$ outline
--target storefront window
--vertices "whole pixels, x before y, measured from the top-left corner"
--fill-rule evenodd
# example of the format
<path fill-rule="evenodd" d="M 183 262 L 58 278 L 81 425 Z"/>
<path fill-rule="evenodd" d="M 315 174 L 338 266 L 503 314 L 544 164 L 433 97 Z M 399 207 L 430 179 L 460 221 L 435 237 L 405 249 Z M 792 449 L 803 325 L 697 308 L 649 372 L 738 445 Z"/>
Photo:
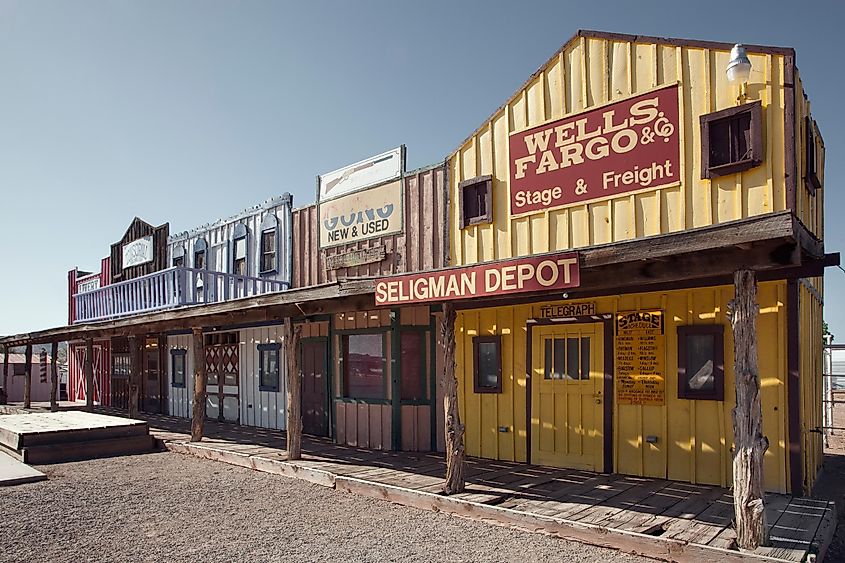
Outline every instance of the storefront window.
<path fill-rule="evenodd" d="M 400 343 L 401 369 L 401 401 L 417 401 L 426 399 L 424 367 L 425 358 L 424 341 L 424 333 L 415 331 L 403 331 L 401 335 Z"/>
<path fill-rule="evenodd" d="M 375 334 L 354 334 L 344 335 L 342 339 L 344 368 L 344 394 L 345 398 L 362 399 L 385 399 L 384 362 L 384 336 L 380 333 Z"/>

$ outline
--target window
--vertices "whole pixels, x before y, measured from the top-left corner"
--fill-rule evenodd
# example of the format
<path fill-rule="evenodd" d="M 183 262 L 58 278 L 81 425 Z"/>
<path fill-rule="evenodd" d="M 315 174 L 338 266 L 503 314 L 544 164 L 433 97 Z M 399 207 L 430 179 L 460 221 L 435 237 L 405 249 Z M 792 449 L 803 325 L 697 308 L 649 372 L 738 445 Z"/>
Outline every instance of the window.
<path fill-rule="evenodd" d="M 233 241 L 233 266 L 232 273 L 236 275 L 247 276 L 247 232 L 246 228 L 243 224 L 239 224 L 235 227 Z"/>
<path fill-rule="evenodd" d="M 280 387 L 280 344 L 259 344 L 257 348 L 259 353 L 259 391 L 278 392 Z"/>
<path fill-rule="evenodd" d="M 590 380 L 591 346 L 591 338 L 587 336 L 576 337 L 548 338 L 544 339 L 544 380 Z"/>
<path fill-rule="evenodd" d="M 131 361 L 129 353 L 112 353 L 112 377 L 117 378 L 128 378 L 130 374 L 130 369 Z"/>
<path fill-rule="evenodd" d="M 173 349 L 170 351 L 171 355 L 171 366 L 172 386 L 182 388 L 186 387 L 186 359 L 187 349 Z"/>
<path fill-rule="evenodd" d="M 724 348 L 723 339 L 724 327 L 719 325 L 678 326 L 678 379 L 679 383 L 678 398 L 685 399 L 713 400 L 720 401 L 724 400 Z"/>
<path fill-rule="evenodd" d="M 180 244 L 173 247 L 172 252 L 172 267 L 185 267 L 185 249 L 183 245 Z"/>
<path fill-rule="evenodd" d="M 261 237 L 261 273 L 275 272 L 276 268 L 276 232 L 274 228 L 273 230 L 263 231 Z"/>
<path fill-rule="evenodd" d="M 806 187 L 811 194 L 815 194 L 815 190 L 822 188 L 820 180 L 817 151 L 817 137 L 815 123 L 808 115 L 805 119 L 805 183 Z"/>
<path fill-rule="evenodd" d="M 502 389 L 501 350 L 501 341 L 500 336 L 475 336 L 473 342 L 474 392 L 479 393 L 500 393 Z"/>
<path fill-rule="evenodd" d="M 402 331 L 400 336 L 401 388 L 401 393 L 400 397 L 402 401 L 417 401 L 426 400 L 427 396 L 425 389 L 425 363 L 426 359 L 424 343 L 424 331 Z"/>
<path fill-rule="evenodd" d="M 464 228 L 471 225 L 492 222 L 492 177 L 488 175 L 464 181 L 459 184 L 459 190 L 461 201 L 461 206 L 460 227 Z"/>
<path fill-rule="evenodd" d="M 351 334 L 342 336 L 342 350 L 344 385 L 344 397 L 356 399 L 385 399 L 384 356 L 384 335 L 380 333 L 369 333 L 367 334 Z"/>
<path fill-rule="evenodd" d="M 183 267 L 184 265 L 184 256 L 177 256 L 179 257 L 174 257 L 173 260 L 172 266 L 175 267 Z"/>
<path fill-rule="evenodd" d="M 21 376 L 25 375 L 25 363 L 14 363 L 12 372 L 14 376 Z"/>
<path fill-rule="evenodd" d="M 196 269 L 204 269 L 206 262 L 206 256 L 207 244 L 204 239 L 197 239 L 194 244 L 193 267 Z"/>
<path fill-rule="evenodd" d="M 757 101 L 752 103 L 700 116 L 702 152 L 702 178 L 711 178 L 743 171 L 759 165 L 763 160 L 762 117 L 761 103 Z"/>

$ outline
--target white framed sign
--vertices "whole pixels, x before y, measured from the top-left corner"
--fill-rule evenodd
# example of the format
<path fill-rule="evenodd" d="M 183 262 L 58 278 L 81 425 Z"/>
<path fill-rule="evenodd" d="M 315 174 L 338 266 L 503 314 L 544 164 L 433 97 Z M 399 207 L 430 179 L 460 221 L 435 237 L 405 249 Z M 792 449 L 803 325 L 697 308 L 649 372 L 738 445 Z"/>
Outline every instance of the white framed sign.
<path fill-rule="evenodd" d="M 128 243 L 122 247 L 122 263 L 123 269 L 148 263 L 153 261 L 153 236 L 147 236 Z"/>
<path fill-rule="evenodd" d="M 82 293 L 95 290 L 100 288 L 100 280 L 99 276 L 98 276 L 87 279 L 84 279 L 78 282 L 77 289 L 77 293 Z"/>
<path fill-rule="evenodd" d="M 355 191 L 400 178 L 404 165 L 404 147 L 401 146 L 391 150 L 328 173 L 318 176 L 318 201 L 325 201 L 337 198 Z"/>

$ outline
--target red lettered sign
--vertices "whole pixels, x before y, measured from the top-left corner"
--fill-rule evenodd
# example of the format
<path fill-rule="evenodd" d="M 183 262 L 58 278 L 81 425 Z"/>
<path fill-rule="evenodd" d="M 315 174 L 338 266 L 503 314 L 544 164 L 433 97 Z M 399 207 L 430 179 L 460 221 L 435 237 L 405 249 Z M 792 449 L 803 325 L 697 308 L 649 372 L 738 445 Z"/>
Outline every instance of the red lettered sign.
<path fill-rule="evenodd" d="M 451 268 L 415 274 L 396 276 L 375 280 L 375 301 L 378 306 L 445 301 L 491 295 L 498 295 L 545 290 L 557 290 L 580 286 L 579 262 L 577 253 L 568 252 L 493 262 L 466 267 Z"/>
<path fill-rule="evenodd" d="M 511 134 L 509 141 L 510 169 L 511 213 L 515 215 L 580 203 L 628 192 L 680 182 L 680 155 L 678 86 L 674 85 L 577 115 Z"/>

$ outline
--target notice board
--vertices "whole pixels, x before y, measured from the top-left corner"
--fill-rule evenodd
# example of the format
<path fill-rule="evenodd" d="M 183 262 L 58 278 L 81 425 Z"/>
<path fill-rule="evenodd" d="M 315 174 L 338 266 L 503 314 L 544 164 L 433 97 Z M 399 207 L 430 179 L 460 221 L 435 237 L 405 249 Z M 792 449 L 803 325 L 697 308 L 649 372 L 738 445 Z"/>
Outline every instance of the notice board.
<path fill-rule="evenodd" d="M 665 349 L 664 316 L 663 311 L 618 312 L 616 319 L 616 359 L 615 370 L 617 375 L 615 385 L 618 404 L 649 405 L 665 405 Z"/>

